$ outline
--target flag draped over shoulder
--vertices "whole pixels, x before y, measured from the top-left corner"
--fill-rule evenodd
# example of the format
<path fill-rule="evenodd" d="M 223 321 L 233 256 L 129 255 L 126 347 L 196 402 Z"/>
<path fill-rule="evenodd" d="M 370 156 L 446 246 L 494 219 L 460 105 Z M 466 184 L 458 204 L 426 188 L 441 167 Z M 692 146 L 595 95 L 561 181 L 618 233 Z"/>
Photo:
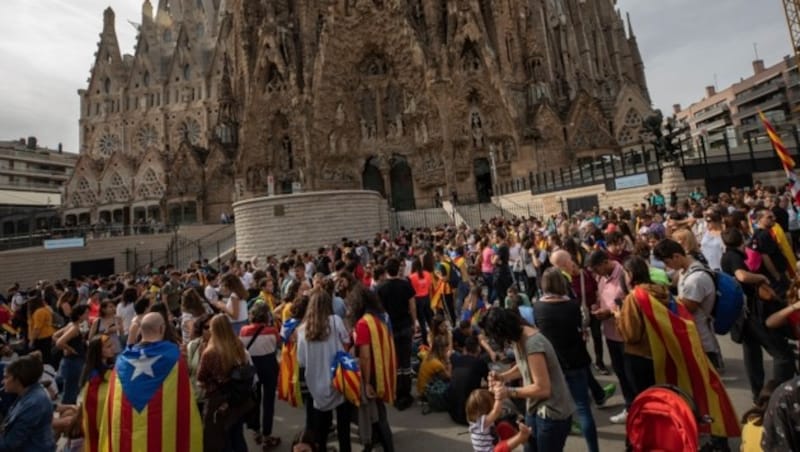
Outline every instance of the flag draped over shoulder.
<path fill-rule="evenodd" d="M 82 402 L 81 406 L 82 412 L 82 431 L 84 436 L 85 452 L 95 452 L 99 451 L 100 426 L 102 419 L 102 415 L 106 405 L 110 375 L 111 375 L 113 370 L 109 369 L 101 373 L 96 371 L 90 375 L 89 379 L 84 385 L 81 398 Z"/>
<path fill-rule="evenodd" d="M 297 344 L 291 340 L 294 332 L 300 323 L 297 319 L 289 318 L 283 325 L 281 332 L 281 336 L 283 343 L 280 360 L 277 391 L 279 399 L 285 401 L 294 407 L 299 407 L 303 405 L 299 379 L 299 364 L 297 356 Z"/>
<path fill-rule="evenodd" d="M 788 181 L 788 185 L 795 200 L 795 202 L 800 203 L 800 183 L 794 171 L 796 163 L 789 153 L 780 136 L 766 117 L 763 112 L 759 111 L 759 115 L 772 145 L 786 173 Z"/>
<path fill-rule="evenodd" d="M 722 437 L 738 437 L 741 433 L 737 415 L 719 376 L 703 350 L 699 335 L 691 313 L 680 303 L 675 303 L 672 310 L 654 298 L 643 287 L 637 287 L 633 292 L 644 316 L 652 353 L 656 384 L 673 384 L 688 394 L 694 401 L 701 415 L 709 415 L 714 421 L 710 424 L 699 425 L 702 432 Z"/>
<path fill-rule="evenodd" d="M 369 330 L 371 347 L 375 370 L 375 379 L 376 385 L 375 390 L 378 398 L 389 404 L 393 404 L 395 399 L 395 394 L 397 371 L 397 365 L 393 338 L 389 325 L 379 317 L 370 313 L 368 313 L 363 316 Z"/>
<path fill-rule="evenodd" d="M 100 451 L 119 452 L 160 451 L 168 452 L 202 451 L 203 426 L 190 382 L 188 365 L 181 356 L 177 345 L 167 340 L 150 344 L 132 346 L 118 356 L 115 368 L 110 375 L 106 406 L 101 422 L 99 447 Z"/>

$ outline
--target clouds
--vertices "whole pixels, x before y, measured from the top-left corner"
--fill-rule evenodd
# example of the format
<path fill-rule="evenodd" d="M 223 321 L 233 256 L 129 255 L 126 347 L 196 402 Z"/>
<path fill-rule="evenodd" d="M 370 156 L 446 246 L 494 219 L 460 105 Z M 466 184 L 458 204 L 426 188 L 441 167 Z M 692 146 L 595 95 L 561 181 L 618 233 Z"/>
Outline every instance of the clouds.
<path fill-rule="evenodd" d="M 759 56 L 768 66 L 776 63 L 791 51 L 791 47 L 781 2 L 777 0 L 764 0 L 756 2 L 749 0 L 661 0 L 657 2 L 646 0 L 619 0 L 618 5 L 624 12 L 629 10 L 643 58 L 651 96 L 655 107 L 671 113 L 673 103 L 680 103 L 685 107 L 704 97 L 704 86 L 715 84 L 715 75 L 718 88 L 722 89 L 752 74 L 753 43 L 757 43 Z"/>
<path fill-rule="evenodd" d="M 135 30 L 126 21 L 141 22 L 141 0 L 3 0 L 4 14 L 0 15 L 0 28 L 3 34 L 0 44 L 0 61 L 3 77 L 0 87 L 0 139 L 11 139 L 31 135 L 37 136 L 42 144 L 52 148 L 62 141 L 66 151 L 78 152 L 79 89 L 85 88 L 102 28 L 103 10 L 110 5 L 116 13 L 116 26 L 121 52 L 133 53 Z M 758 43 L 759 54 L 769 66 L 791 51 L 780 0 L 617 0 L 621 11 L 629 11 L 645 63 L 650 92 L 656 107 L 669 111 L 673 103 L 689 104 L 702 98 L 705 85 L 713 84 L 716 73 L 720 89 L 752 73 L 753 43 Z"/>
<path fill-rule="evenodd" d="M 80 103 L 77 90 L 86 87 L 103 22 L 103 10 L 110 5 L 117 14 L 116 27 L 122 53 L 133 53 L 135 30 L 125 20 L 140 21 L 140 1 L 134 0 L 7 0 L 3 2 L 5 14 L 0 15 L 0 29 L 4 35 L 0 42 L 0 58 L 3 81 L 0 85 L 0 97 L 2 104 L 0 111 L 0 140 L 37 136 L 41 144 L 53 148 L 61 141 L 66 151 L 78 152 L 78 124 Z"/>

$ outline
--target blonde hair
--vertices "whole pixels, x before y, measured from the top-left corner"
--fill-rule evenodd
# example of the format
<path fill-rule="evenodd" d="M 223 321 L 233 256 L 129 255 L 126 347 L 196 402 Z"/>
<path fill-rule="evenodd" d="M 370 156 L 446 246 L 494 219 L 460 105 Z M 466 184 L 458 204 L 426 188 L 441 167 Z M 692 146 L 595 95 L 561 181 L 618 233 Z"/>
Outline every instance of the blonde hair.
<path fill-rule="evenodd" d="M 323 290 L 317 289 L 311 293 L 305 315 L 303 321 L 305 325 L 305 336 L 308 341 L 324 341 L 330 336 L 331 330 L 329 318 L 333 313 L 331 296 Z"/>
<path fill-rule="evenodd" d="M 470 394 L 466 403 L 466 416 L 468 422 L 477 422 L 480 416 L 488 414 L 493 409 L 495 397 L 489 390 L 483 389 L 475 389 Z"/>
<path fill-rule="evenodd" d="M 696 238 L 694 234 L 691 230 L 682 228 L 677 230 L 672 233 L 672 239 L 681 245 L 684 249 L 687 254 L 697 252 L 701 250 L 697 242 Z"/>
<path fill-rule="evenodd" d="M 247 361 L 243 344 L 234 334 L 233 329 L 230 322 L 225 314 L 217 314 L 210 320 L 210 332 L 211 334 L 206 351 L 212 351 L 218 353 L 222 369 L 222 374 L 227 375 L 236 366 L 243 364 Z"/>

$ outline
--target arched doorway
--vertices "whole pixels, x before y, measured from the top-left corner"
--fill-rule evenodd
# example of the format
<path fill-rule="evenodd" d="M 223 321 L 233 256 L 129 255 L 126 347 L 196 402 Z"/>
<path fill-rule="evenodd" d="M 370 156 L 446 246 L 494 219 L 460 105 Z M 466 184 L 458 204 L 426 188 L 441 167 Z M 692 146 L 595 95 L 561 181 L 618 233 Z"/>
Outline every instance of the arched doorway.
<path fill-rule="evenodd" d="M 474 160 L 474 172 L 476 192 L 479 202 L 484 203 L 491 202 L 491 198 L 493 194 L 491 168 L 489 160 L 485 158 L 479 158 Z"/>
<path fill-rule="evenodd" d="M 391 161 L 390 179 L 392 207 L 397 211 L 412 210 L 415 208 L 415 203 L 413 183 L 411 168 L 405 158 L 401 156 L 394 156 Z"/>
<path fill-rule="evenodd" d="M 373 156 L 366 161 L 362 174 L 362 183 L 363 189 L 375 191 L 379 193 L 384 197 L 386 197 L 385 187 L 382 173 L 378 167 L 376 160 Z"/>

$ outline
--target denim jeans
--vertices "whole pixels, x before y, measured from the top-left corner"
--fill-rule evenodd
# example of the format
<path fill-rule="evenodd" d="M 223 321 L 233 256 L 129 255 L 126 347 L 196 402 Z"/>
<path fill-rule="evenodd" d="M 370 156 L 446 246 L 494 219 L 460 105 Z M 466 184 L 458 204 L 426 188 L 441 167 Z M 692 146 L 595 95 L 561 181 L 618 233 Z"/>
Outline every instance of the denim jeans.
<path fill-rule="evenodd" d="M 589 378 L 590 372 L 588 366 L 583 368 L 568 370 L 564 370 L 564 375 L 570 392 L 577 408 L 577 415 L 581 426 L 582 432 L 587 444 L 587 450 L 590 452 L 599 452 L 598 438 L 595 421 L 592 414 L 589 393 Z"/>
<path fill-rule="evenodd" d="M 571 429 L 572 422 L 571 417 L 564 420 L 545 419 L 535 415 L 528 414 L 525 418 L 526 423 L 532 430 L 531 436 L 524 447 L 524 452 L 559 452 L 563 451 L 568 436 Z"/>
<path fill-rule="evenodd" d="M 66 405 L 75 404 L 80 391 L 80 377 L 85 361 L 85 357 L 71 356 L 67 356 L 62 359 L 60 367 L 60 373 L 64 383 L 64 387 L 62 397 L 62 403 Z"/>
<path fill-rule="evenodd" d="M 246 321 L 231 322 L 231 325 L 235 335 L 238 337 L 242 328 L 249 323 L 245 320 Z"/>
<path fill-rule="evenodd" d="M 606 338 L 606 343 L 611 360 L 612 366 L 620 385 L 625 402 L 625 407 L 628 408 L 633 401 L 634 397 L 634 391 L 625 371 L 624 348 L 624 343 L 616 341 Z"/>

